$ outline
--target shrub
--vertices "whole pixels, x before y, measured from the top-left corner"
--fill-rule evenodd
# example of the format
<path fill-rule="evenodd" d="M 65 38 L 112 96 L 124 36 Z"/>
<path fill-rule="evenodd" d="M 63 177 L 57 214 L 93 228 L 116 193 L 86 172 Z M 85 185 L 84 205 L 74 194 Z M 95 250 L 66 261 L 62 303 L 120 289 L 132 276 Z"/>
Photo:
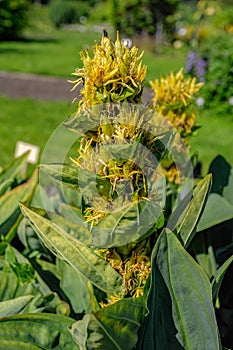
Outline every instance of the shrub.
<path fill-rule="evenodd" d="M 60 27 L 65 24 L 70 24 L 78 22 L 79 16 L 76 4 L 73 2 L 66 2 L 63 0 L 52 0 L 49 9 L 49 14 L 52 21 L 55 25 L 56 27 Z"/>
<path fill-rule="evenodd" d="M 27 22 L 27 12 L 30 4 L 28 0 L 0 0 L 0 39 L 3 40 L 14 39 L 20 36 L 22 30 L 25 26 Z"/>
<path fill-rule="evenodd" d="M 162 22 L 165 30 L 167 34 L 172 30 L 173 24 L 168 22 L 176 11 L 178 7 L 178 0 L 167 0 L 161 1 L 155 0 L 151 1 L 145 0 L 129 0 L 122 2 L 116 0 L 112 0 L 112 21 L 115 28 L 126 35 L 131 36 L 145 32 L 149 33 L 151 35 L 155 34 L 158 29 L 157 24 Z"/>
<path fill-rule="evenodd" d="M 208 58 L 208 65 L 206 79 L 206 83 L 203 89 L 203 92 L 206 104 L 211 107 L 215 107 L 220 104 L 225 103 L 233 96 L 233 45 L 232 36 L 226 33 L 221 35 L 221 40 L 219 40 L 219 36 L 214 38 L 203 45 L 202 51 L 202 55 Z"/>

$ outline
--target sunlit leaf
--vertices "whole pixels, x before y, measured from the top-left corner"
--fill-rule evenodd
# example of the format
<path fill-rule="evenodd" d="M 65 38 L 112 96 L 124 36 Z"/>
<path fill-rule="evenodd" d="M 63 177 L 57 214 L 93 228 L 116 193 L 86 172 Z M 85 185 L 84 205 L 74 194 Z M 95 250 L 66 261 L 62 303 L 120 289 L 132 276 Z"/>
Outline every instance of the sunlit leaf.
<path fill-rule="evenodd" d="M 80 347 L 80 349 L 92 350 L 96 349 L 107 350 L 132 350 L 137 342 L 137 333 L 146 311 L 144 298 L 136 298 L 134 299 L 123 299 L 94 313 L 85 315 L 83 320 L 77 322 L 72 326 L 71 331 L 73 338 Z"/>
<path fill-rule="evenodd" d="M 231 257 L 227 259 L 223 265 L 218 269 L 215 275 L 213 280 L 212 281 L 212 291 L 214 303 L 215 303 L 218 296 L 219 291 L 225 274 L 228 268 L 232 262 L 233 260 L 233 256 L 231 256 Z"/>
<path fill-rule="evenodd" d="M 95 254 L 95 252 L 90 248 L 79 242 L 79 241 L 52 222 L 40 215 L 40 209 L 39 212 L 36 208 L 30 209 L 21 204 L 21 209 L 26 218 L 27 218 L 42 241 L 46 246 L 60 258 L 64 260 L 85 277 L 102 290 L 113 295 L 123 294 L 122 278 L 111 266 L 110 264 Z"/>
<path fill-rule="evenodd" d="M 0 320 L 0 344 L 7 344 L 5 349 L 41 349 L 72 350 L 78 350 L 79 348 L 73 340 L 68 328 L 73 324 L 74 320 L 70 318 L 60 315 L 35 313 L 37 314 L 26 314 L 8 317 Z M 14 347 L 18 342 L 20 346 L 19 348 Z M 20 344 L 26 344 L 24 348 Z M 31 347 L 27 346 L 29 343 Z"/>
<path fill-rule="evenodd" d="M 138 345 L 138 349 L 143 350 L 153 349 L 164 350 L 180 350 L 184 349 L 188 350 L 201 349 L 221 349 L 218 337 L 218 331 L 212 299 L 210 282 L 202 269 L 185 250 L 178 239 L 171 231 L 164 229 L 159 237 L 152 254 L 152 281 L 148 299 L 148 305 L 149 313 L 145 320 L 140 333 L 140 339 Z"/>
<path fill-rule="evenodd" d="M 187 209 L 182 220 L 178 225 L 177 230 L 177 235 L 183 244 L 183 245 L 187 247 L 191 241 L 195 233 L 195 228 L 199 221 L 205 205 L 208 195 L 211 184 L 211 175 L 207 175 L 203 180 L 199 181 L 193 192 L 193 197 L 188 205 Z"/>
<path fill-rule="evenodd" d="M 20 313 L 31 300 L 32 300 L 33 296 L 29 295 L 30 296 L 23 296 L 9 300 L 1 302 L 0 303 L 0 318 L 1 318 L 14 315 Z"/>
<path fill-rule="evenodd" d="M 97 190 L 97 195 L 103 195 L 108 197 L 112 197 L 111 196 L 112 187 L 109 180 L 105 178 L 101 177 L 94 173 L 88 171 L 84 169 L 80 169 L 76 167 L 68 165 L 56 164 L 48 165 L 44 164 L 40 166 L 41 170 L 47 174 L 53 179 L 57 182 L 72 189 L 79 191 L 81 188 L 82 192 L 88 186 L 90 187 L 92 183 L 96 192 Z"/>
<path fill-rule="evenodd" d="M 155 227 L 157 222 L 161 216 L 162 212 L 161 207 L 152 202 L 142 200 L 138 202 L 136 201 L 129 204 L 119 210 L 111 212 L 104 217 L 97 225 L 93 227 L 92 231 L 93 239 L 93 244 L 99 247 L 108 247 L 121 246 L 141 238 L 149 232 Z"/>
<path fill-rule="evenodd" d="M 38 180 L 38 175 L 36 170 L 28 182 L 22 184 L 16 187 L 2 196 L 0 198 L 0 228 L 1 234 L 6 234 L 11 228 L 17 220 L 18 216 L 20 215 L 20 211 L 18 203 L 20 201 L 24 202 L 28 202 L 31 198 L 36 185 Z"/>
<path fill-rule="evenodd" d="M 232 205 L 223 197 L 216 193 L 211 193 L 208 199 L 202 216 L 197 226 L 197 232 L 201 231 L 225 221 L 229 220 L 233 218 L 233 205 Z"/>

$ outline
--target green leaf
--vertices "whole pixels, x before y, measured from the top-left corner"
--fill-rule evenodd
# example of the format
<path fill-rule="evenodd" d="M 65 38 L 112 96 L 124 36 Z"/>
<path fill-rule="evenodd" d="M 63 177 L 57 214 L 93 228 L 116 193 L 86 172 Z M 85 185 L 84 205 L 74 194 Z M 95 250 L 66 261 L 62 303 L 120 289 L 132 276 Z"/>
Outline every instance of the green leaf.
<path fill-rule="evenodd" d="M 43 310 L 47 308 L 51 311 L 56 312 L 56 307 L 58 303 L 61 303 L 56 294 L 51 292 L 47 285 L 41 280 L 38 275 L 36 282 L 25 283 L 23 284 L 21 283 L 13 272 L 8 270 L 6 271 L 0 271 L 0 278 L 1 282 L 0 287 L 0 301 L 6 301 L 17 298 L 23 296 L 33 295 L 34 297 L 28 304 L 23 311 L 24 313 L 33 312 L 37 312 L 38 309 Z"/>
<path fill-rule="evenodd" d="M 215 275 L 217 269 L 217 265 L 213 249 L 214 248 L 210 245 L 206 245 L 205 237 L 203 234 L 201 238 L 200 236 L 202 242 L 198 242 L 203 246 L 200 246 L 198 250 L 196 249 L 195 248 L 197 247 L 195 243 L 192 247 L 193 248 L 194 248 L 195 256 L 196 260 L 206 273 L 209 278 L 213 278 L 211 277 Z M 191 251 L 193 251 L 192 248 Z"/>
<path fill-rule="evenodd" d="M 233 205 L 226 201 L 226 199 L 216 193 L 211 193 L 208 199 L 202 216 L 197 226 L 197 232 L 199 232 L 216 225 L 222 222 L 229 220 L 233 218 Z"/>
<path fill-rule="evenodd" d="M 220 349 L 218 334 L 218 330 L 212 301 L 211 288 L 209 281 L 206 275 L 200 267 L 186 251 L 173 233 L 165 228 L 159 237 L 152 253 L 152 281 L 148 299 L 148 307 L 149 313 L 141 329 L 140 340 L 138 344 L 138 349 L 143 350 L 153 349 L 160 350 L 192 350 L 201 349 L 205 350 L 214 349 Z"/>
<path fill-rule="evenodd" d="M 1 234 L 6 235 L 11 228 L 17 220 L 18 216 L 20 215 L 20 211 L 18 203 L 19 201 L 26 202 L 30 201 L 34 190 L 38 180 L 38 174 L 36 170 L 30 179 L 25 183 L 16 187 L 2 196 L 0 198 L 0 228 Z"/>
<path fill-rule="evenodd" d="M 92 235 L 90 231 L 88 229 L 86 224 L 79 219 L 80 218 L 76 216 L 76 210 L 74 214 L 73 212 L 75 219 L 80 223 L 76 223 L 65 218 L 55 213 L 46 211 L 44 209 L 40 209 L 31 207 L 32 210 L 44 218 L 49 220 L 55 225 L 71 235 L 75 238 L 80 242 L 87 245 L 91 245 L 92 243 Z M 69 205 L 65 206 L 67 209 L 66 215 L 70 218 L 72 217 L 70 216 L 72 215 L 68 215 L 68 206 Z M 71 214 L 73 209 L 71 206 L 70 209 L 70 214 Z"/>
<path fill-rule="evenodd" d="M 14 315 L 20 313 L 25 307 L 33 298 L 32 294 L 28 296 L 23 296 L 13 299 L 1 302 L 0 303 L 0 318 L 1 318 Z"/>
<path fill-rule="evenodd" d="M 231 165 L 227 162 L 225 158 L 220 155 L 217 155 L 211 163 L 208 172 L 212 174 L 213 178 L 212 188 L 211 189 L 211 193 L 215 193 L 221 195 L 223 195 L 223 191 L 224 187 L 228 184 L 231 171 Z"/>
<path fill-rule="evenodd" d="M 33 284 L 34 283 L 21 284 L 14 273 L 10 271 L 0 271 L 0 301 L 4 301 L 16 298 L 21 296 L 34 295 L 41 295 L 40 293 Z"/>
<path fill-rule="evenodd" d="M 77 313 L 81 313 L 85 312 L 86 313 L 91 312 L 90 300 L 88 288 L 88 283 L 87 279 L 82 276 L 77 270 L 75 270 L 67 264 L 60 260 L 59 261 L 59 265 L 61 274 L 60 285 L 61 288 L 67 297 L 68 297 L 73 309 Z"/>
<path fill-rule="evenodd" d="M 80 135 L 88 134 L 90 137 L 94 131 L 97 131 L 99 126 L 101 125 L 100 116 L 101 118 L 101 107 L 97 106 L 93 106 L 90 110 L 80 110 L 77 112 L 73 113 L 67 118 L 63 124 L 64 124 L 64 126 Z M 96 114 L 95 112 L 96 109 Z"/>
<path fill-rule="evenodd" d="M 56 164 L 48 165 L 44 164 L 40 166 L 41 170 L 47 174 L 58 183 L 66 186 L 77 191 L 81 190 L 83 191 L 87 187 L 93 186 L 94 191 L 92 197 L 97 194 L 98 196 L 102 195 L 108 197 L 106 198 L 111 198 L 112 187 L 109 179 L 104 178 L 96 174 L 80 168 L 68 165 Z"/>
<path fill-rule="evenodd" d="M 197 225 L 203 211 L 208 195 L 211 184 L 211 175 L 207 175 L 205 178 L 198 182 L 197 186 L 195 188 L 193 193 L 193 197 L 189 204 L 184 216 L 178 226 L 177 231 L 177 236 L 186 248 L 188 246 L 195 234 L 195 229 Z"/>
<path fill-rule="evenodd" d="M 73 324 L 71 331 L 73 338 L 82 350 L 92 350 L 96 349 L 107 350 L 132 350 L 137 342 L 137 333 L 146 312 L 144 298 L 136 298 L 134 299 L 123 299 L 92 314 L 85 315 L 83 319 Z"/>
<path fill-rule="evenodd" d="M 25 343 L 25 349 L 42 349 L 47 350 L 51 349 L 62 350 L 77 350 L 79 348 L 72 339 L 72 337 L 68 329 L 74 321 L 73 319 L 60 315 L 48 314 L 42 314 L 39 313 L 35 314 L 26 314 L 15 316 L 13 316 L 0 320 L 0 343 L 6 343 L 8 347 L 7 349 L 11 349 L 10 345 Z M 31 348 L 26 346 L 30 344 Z M 14 349 L 19 349 L 11 347 Z"/>
<path fill-rule="evenodd" d="M 93 240 L 92 240 L 94 245 L 102 248 L 118 246 L 122 246 L 130 242 L 132 242 L 141 238 L 150 232 L 156 225 L 156 223 L 161 216 L 162 212 L 161 207 L 152 202 L 146 201 L 141 200 L 130 203 L 124 207 L 119 210 L 113 211 L 105 216 L 92 230 Z"/>
<path fill-rule="evenodd" d="M 223 192 L 223 196 L 233 207 L 233 169 L 231 169 L 230 174 L 228 178 L 228 182 L 226 186 L 224 187 Z"/>
<path fill-rule="evenodd" d="M 30 209 L 21 204 L 21 209 L 24 215 L 29 221 L 36 232 L 44 244 L 52 251 L 75 269 L 99 288 L 107 293 L 115 295 L 123 294 L 123 283 L 121 276 L 104 260 L 94 253 L 93 249 L 86 246 L 52 222 L 38 214 L 39 210 L 36 208 Z"/>
<path fill-rule="evenodd" d="M 41 350 L 42 348 L 35 345 L 30 344 L 26 342 L 21 341 L 9 340 L 0 339 L 0 348 L 6 350 Z"/>
<path fill-rule="evenodd" d="M 0 184 L 2 184 L 6 181 L 10 179 L 12 181 L 16 180 L 16 182 L 23 181 L 21 180 L 25 178 L 25 175 L 23 175 L 24 170 L 27 163 L 27 160 L 29 152 L 26 152 L 21 156 L 15 159 L 1 171 L 0 176 Z"/>
<path fill-rule="evenodd" d="M 6 179 L 5 181 L 0 184 L 0 196 L 1 196 L 6 192 L 8 191 L 11 186 L 11 185 L 14 181 L 11 177 L 10 179 Z"/>
<path fill-rule="evenodd" d="M 13 253 L 17 250 L 13 249 L 10 245 L 8 245 L 5 251 L 5 262 L 10 266 L 12 270 L 15 274 L 20 282 L 23 283 L 27 283 L 31 282 L 35 280 L 35 272 L 33 268 L 29 262 L 27 261 L 23 261 L 19 262 L 17 259 L 16 255 Z"/>
<path fill-rule="evenodd" d="M 227 259 L 223 265 L 218 269 L 215 275 L 213 280 L 212 281 L 212 292 L 214 304 L 216 302 L 219 292 L 224 276 L 226 272 L 226 271 L 232 262 L 233 260 L 233 254 L 231 257 Z"/>

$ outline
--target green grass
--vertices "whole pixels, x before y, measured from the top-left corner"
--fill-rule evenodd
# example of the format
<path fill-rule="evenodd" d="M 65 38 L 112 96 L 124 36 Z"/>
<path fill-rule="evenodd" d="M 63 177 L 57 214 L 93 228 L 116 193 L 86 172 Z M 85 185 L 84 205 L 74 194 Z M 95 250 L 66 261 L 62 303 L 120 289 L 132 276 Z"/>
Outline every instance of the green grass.
<path fill-rule="evenodd" d="M 0 166 L 5 165 L 13 159 L 16 142 L 20 140 L 37 145 L 41 148 L 41 155 L 45 146 L 53 133 L 58 127 L 74 109 L 76 107 L 68 102 L 46 102 L 36 101 L 28 99 L 12 100 L 10 98 L 0 97 L 0 145 L 1 149 L 0 158 Z M 232 140 L 233 120 L 229 117 L 220 116 L 214 115 L 214 112 L 202 111 L 198 121 L 201 127 L 193 137 L 191 143 L 191 154 L 197 152 L 203 165 L 203 173 L 207 172 L 210 162 L 219 154 L 223 155 L 233 166 Z M 58 136 L 57 143 L 53 143 L 52 147 L 49 151 L 53 156 L 65 147 L 66 140 Z"/>
<path fill-rule="evenodd" d="M 215 113 L 215 110 L 206 110 L 202 111 L 198 119 L 198 122 L 201 127 L 196 133 L 193 137 L 191 141 L 191 153 L 197 152 L 199 160 L 202 162 L 203 168 L 203 174 L 207 173 L 209 166 L 211 162 L 217 155 L 222 155 L 233 167 L 233 155 L 232 151 L 233 143 L 232 133 L 233 127 L 233 118 L 229 115 L 219 115 Z"/>
<path fill-rule="evenodd" d="M 84 49 L 89 42 L 94 42 L 94 39 L 99 36 L 93 32 L 82 33 L 70 32 L 63 30 L 54 30 L 49 33 L 38 36 L 38 32 L 33 35 L 34 36 L 28 35 L 26 40 L 22 41 L 4 42 L 0 42 L 0 64 L 1 70 L 12 71 L 16 71 L 30 73 L 57 76 L 63 76 L 68 77 L 73 70 L 80 65 L 80 59 L 79 54 L 80 50 Z"/>
<path fill-rule="evenodd" d="M 69 77 L 76 67 L 81 67 L 81 62 L 79 52 L 93 46 L 95 41 L 101 39 L 101 33 L 97 33 L 91 30 L 83 33 L 61 29 L 59 30 L 53 30 L 49 33 L 38 36 L 38 33 L 27 35 L 27 40 L 22 41 L 0 42 L 0 64 L 1 70 L 31 73 L 45 75 Z M 171 48 L 167 51 L 159 55 L 154 54 L 148 50 L 145 51 L 143 61 L 148 67 L 147 82 L 161 75 L 168 74 L 172 68 L 175 72 L 185 64 L 185 51 Z"/>
<path fill-rule="evenodd" d="M 44 147 L 52 134 L 56 129 L 67 117 L 74 109 L 74 106 L 67 102 L 44 102 L 27 99 L 13 100 L 9 98 L 0 97 L 0 145 L 1 149 L 0 156 L 0 166 L 6 165 L 8 163 L 13 159 L 15 150 L 16 142 L 19 140 L 34 144 L 40 147 L 41 151 L 40 154 L 42 154 Z M 54 152 L 59 152 L 59 147 L 62 147 L 63 141 L 60 137 L 57 141 L 57 150 L 50 150 Z"/>
<path fill-rule="evenodd" d="M 92 48 L 96 40 L 99 41 L 103 33 L 96 31 L 95 26 L 86 26 L 86 32 L 73 31 L 66 29 L 55 29 L 45 22 L 44 26 L 40 23 L 35 22 L 36 28 L 32 28 L 27 30 L 24 35 L 24 40 L 7 42 L 0 42 L 0 69 L 8 71 L 32 73 L 37 74 L 55 76 L 70 77 L 70 73 L 74 71 L 76 67 L 80 67 L 82 64 L 79 53 L 87 48 Z M 155 78 L 168 73 L 172 70 L 176 71 L 185 65 L 186 49 L 164 48 L 161 54 L 157 55 L 152 52 L 151 47 L 154 45 L 150 43 L 150 49 L 146 46 L 144 42 L 141 42 L 141 50 L 145 50 L 143 61 L 148 67 L 148 71 L 146 83 Z M 113 40 L 115 39 L 115 34 L 111 28 L 109 32 Z M 136 42 L 140 47 L 140 43 Z"/>

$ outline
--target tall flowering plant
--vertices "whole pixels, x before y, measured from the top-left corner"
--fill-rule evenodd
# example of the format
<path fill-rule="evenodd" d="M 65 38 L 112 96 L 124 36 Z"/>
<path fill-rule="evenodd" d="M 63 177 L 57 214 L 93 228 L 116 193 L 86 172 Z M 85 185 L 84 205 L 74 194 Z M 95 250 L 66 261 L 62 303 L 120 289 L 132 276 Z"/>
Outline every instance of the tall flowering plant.
<path fill-rule="evenodd" d="M 58 164 L 41 164 L 40 171 L 46 173 L 62 193 L 62 202 L 59 210 L 51 212 L 48 207 L 41 209 L 21 204 L 21 210 L 42 241 L 58 258 L 66 261 L 74 271 L 84 312 L 70 329 L 74 342 L 79 349 L 123 349 L 127 350 L 140 349 L 217 349 L 221 348 L 211 294 L 211 284 L 204 271 L 188 252 L 187 248 L 195 235 L 197 224 L 206 202 L 211 181 L 211 176 L 204 177 L 193 190 L 190 170 L 183 174 L 181 164 L 186 164 L 186 170 L 192 169 L 183 138 L 192 132 L 194 115 L 188 109 L 191 97 L 201 87 L 191 79 L 185 81 L 181 72 L 151 85 L 156 92 L 153 109 L 140 104 L 146 69 L 142 62 L 142 55 L 136 47 L 124 47 L 118 35 L 114 44 L 105 32 L 100 42 L 93 47 L 93 56 L 88 52 L 82 53 L 83 67 L 76 70 L 74 88 L 82 83 L 81 98 L 77 109 L 64 123 L 65 127 L 73 133 L 77 150 L 69 159 Z M 180 171 L 175 203 L 167 203 L 166 167 L 162 166 L 168 154 L 173 155 L 177 167 Z M 212 288 L 218 287 L 219 275 Z M 57 143 L 58 138 L 56 133 L 52 136 Z"/>

